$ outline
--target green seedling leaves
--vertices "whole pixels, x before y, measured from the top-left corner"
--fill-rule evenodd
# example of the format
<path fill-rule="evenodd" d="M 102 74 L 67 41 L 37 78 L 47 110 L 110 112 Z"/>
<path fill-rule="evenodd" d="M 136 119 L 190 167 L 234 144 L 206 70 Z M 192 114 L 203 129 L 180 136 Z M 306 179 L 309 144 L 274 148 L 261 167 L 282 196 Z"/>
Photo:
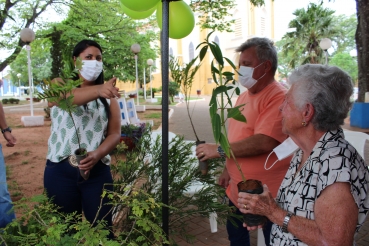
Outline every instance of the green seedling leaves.
<path fill-rule="evenodd" d="M 246 118 L 245 117 L 241 112 L 240 108 L 244 106 L 244 104 L 233 108 L 231 108 L 227 109 L 227 116 L 228 118 L 232 118 L 238 121 L 242 122 L 246 122 Z"/>

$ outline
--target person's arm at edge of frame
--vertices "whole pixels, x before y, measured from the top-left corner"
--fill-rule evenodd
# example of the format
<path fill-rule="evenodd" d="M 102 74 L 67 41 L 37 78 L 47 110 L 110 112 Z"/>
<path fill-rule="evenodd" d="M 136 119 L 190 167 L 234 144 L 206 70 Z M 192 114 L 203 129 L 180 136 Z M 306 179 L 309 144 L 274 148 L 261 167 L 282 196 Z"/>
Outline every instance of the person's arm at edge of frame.
<path fill-rule="evenodd" d="M 5 131 L 3 135 L 3 136 L 7 142 L 6 146 L 11 147 L 13 147 L 16 143 L 16 138 L 13 136 L 11 132 L 7 131 Z M 5 115 L 2 103 L 0 103 L 0 127 L 2 130 L 8 127 L 5 117 Z"/>
<path fill-rule="evenodd" d="M 119 89 L 118 87 L 115 87 L 116 82 L 116 78 L 114 77 L 109 80 L 103 84 L 88 86 L 77 88 L 72 91 L 73 96 L 74 94 L 74 99 L 73 103 L 79 106 L 87 104 L 89 102 L 101 97 L 108 99 L 115 98 L 120 98 Z M 61 81 L 61 78 L 57 78 L 52 80 L 53 83 L 57 83 L 57 81 Z M 48 102 L 48 106 L 51 107 L 57 104 Z"/>
<path fill-rule="evenodd" d="M 300 216 L 292 216 L 288 224 L 287 230 L 292 234 L 303 242 L 309 245 L 351 245 L 353 244 L 357 221 L 358 208 L 354 200 L 350 190 L 350 184 L 346 182 L 338 182 L 326 187 L 316 201 L 314 209 L 315 216 L 315 220 L 311 220 Z M 287 211 L 280 208 L 274 200 L 265 184 L 263 195 L 258 198 L 258 195 L 252 195 L 246 199 L 250 205 L 251 209 L 245 210 L 239 199 L 239 205 L 241 213 L 253 213 L 267 216 L 272 222 L 282 227 Z M 258 199 L 264 199 L 268 197 L 269 206 L 264 202 L 259 203 Z M 249 230 L 253 230 L 258 227 L 248 227 Z M 242 196 L 247 193 L 238 193 Z"/>
<path fill-rule="evenodd" d="M 119 106 L 117 100 L 114 98 L 110 100 L 110 110 L 111 114 L 109 118 L 106 138 L 104 140 L 101 144 L 97 149 L 93 151 L 88 153 L 88 155 L 85 159 L 81 160 L 81 163 L 79 167 L 82 170 L 89 170 L 101 159 L 108 154 L 116 147 L 120 140 L 120 136 L 121 134 L 120 129 L 121 123 Z"/>

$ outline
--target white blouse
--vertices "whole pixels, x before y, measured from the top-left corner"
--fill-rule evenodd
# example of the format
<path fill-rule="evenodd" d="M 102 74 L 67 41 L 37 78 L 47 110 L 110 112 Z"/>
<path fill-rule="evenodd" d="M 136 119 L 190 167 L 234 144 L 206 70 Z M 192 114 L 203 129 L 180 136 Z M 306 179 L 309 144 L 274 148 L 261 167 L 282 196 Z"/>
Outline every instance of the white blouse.
<path fill-rule="evenodd" d="M 302 157 L 302 149 L 296 152 L 291 161 L 290 166 L 280 187 L 276 199 L 280 207 L 299 216 L 313 220 L 315 219 L 314 208 L 315 201 L 326 187 L 336 182 L 346 182 L 350 183 L 352 196 L 359 209 L 358 218 L 358 222 L 356 228 L 356 234 L 364 222 L 368 212 L 369 204 L 369 197 L 367 194 L 368 189 L 369 173 L 368 169 L 363 160 L 354 147 L 345 140 L 342 129 L 334 131 L 326 132 L 316 144 L 302 169 L 296 174 L 297 169 Z M 271 245 L 307 245 L 290 233 L 283 233 L 280 226 L 274 224 L 271 233 Z"/>
<path fill-rule="evenodd" d="M 73 122 L 74 121 L 77 127 L 82 148 L 86 148 L 88 152 L 91 151 L 96 150 L 100 144 L 105 140 L 108 123 L 108 118 L 104 106 L 101 101 L 98 99 L 88 103 L 86 110 L 83 105 L 77 107 L 77 111 L 73 112 L 73 121 L 67 112 L 56 106 L 52 106 L 50 114 L 52 122 L 51 127 L 51 134 L 48 140 L 48 148 L 47 159 L 53 162 L 59 162 L 73 154 L 75 150 L 79 148 L 77 134 Z M 108 155 L 102 158 L 102 162 L 109 165 L 112 158 Z M 108 104 L 110 104 L 110 100 L 107 98 Z"/>

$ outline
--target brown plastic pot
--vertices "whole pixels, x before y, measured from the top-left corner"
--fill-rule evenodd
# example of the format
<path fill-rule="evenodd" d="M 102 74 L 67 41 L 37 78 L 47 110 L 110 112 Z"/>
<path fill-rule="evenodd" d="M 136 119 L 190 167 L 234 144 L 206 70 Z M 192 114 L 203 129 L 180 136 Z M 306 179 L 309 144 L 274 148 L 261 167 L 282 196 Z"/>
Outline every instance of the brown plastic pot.
<path fill-rule="evenodd" d="M 82 160 L 87 157 L 87 150 L 83 148 L 79 149 L 78 149 L 74 152 L 75 154 L 76 160 L 79 166 L 81 160 Z M 87 174 L 85 174 L 85 170 L 80 170 L 80 174 L 86 181 L 89 178 L 90 172 L 87 172 Z"/>
<path fill-rule="evenodd" d="M 251 194 L 261 194 L 263 191 L 263 187 L 261 181 L 257 180 L 250 179 L 248 180 L 239 182 L 237 185 L 239 193 L 240 192 L 245 192 Z M 249 226 L 256 226 L 266 224 L 264 223 L 268 220 L 265 216 L 250 214 L 243 214 L 243 218 L 245 223 Z"/>
<path fill-rule="evenodd" d="M 198 160 L 198 163 L 199 169 L 202 175 L 206 175 L 208 172 L 208 165 L 207 161 L 202 161 Z M 204 141 L 196 141 L 196 146 L 200 145 L 198 144 L 203 144 L 207 142 Z"/>

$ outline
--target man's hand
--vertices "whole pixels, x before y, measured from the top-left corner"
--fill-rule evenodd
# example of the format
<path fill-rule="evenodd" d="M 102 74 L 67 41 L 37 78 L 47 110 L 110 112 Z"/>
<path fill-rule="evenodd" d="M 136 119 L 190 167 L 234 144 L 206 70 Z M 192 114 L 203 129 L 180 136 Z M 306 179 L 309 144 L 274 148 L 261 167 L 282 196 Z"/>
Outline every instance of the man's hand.
<path fill-rule="evenodd" d="M 226 188 L 228 187 L 230 178 L 229 174 L 226 168 L 224 168 L 224 169 L 218 180 L 218 184 L 223 187 Z"/>
<path fill-rule="evenodd" d="M 11 133 L 7 131 L 6 133 L 5 131 L 3 135 L 4 137 L 7 141 L 7 142 L 6 146 L 10 147 L 14 147 L 16 143 L 16 139 Z"/>
<path fill-rule="evenodd" d="M 218 146 L 214 144 L 201 144 L 197 146 L 196 150 L 196 154 L 197 158 L 201 161 L 206 161 L 207 159 L 220 158 L 220 156 L 218 152 L 217 151 Z"/>

